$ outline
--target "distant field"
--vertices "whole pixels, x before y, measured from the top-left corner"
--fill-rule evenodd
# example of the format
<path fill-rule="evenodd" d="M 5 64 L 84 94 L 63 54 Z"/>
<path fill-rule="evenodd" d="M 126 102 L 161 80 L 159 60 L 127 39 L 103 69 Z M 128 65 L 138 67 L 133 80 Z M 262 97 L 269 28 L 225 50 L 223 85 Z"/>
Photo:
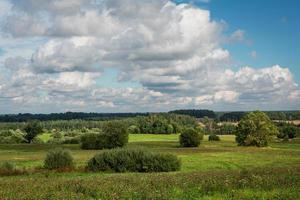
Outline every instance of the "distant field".
<path fill-rule="evenodd" d="M 0 199 L 55 199 L 183 199 L 263 199 L 257 197 L 267 197 L 264 199 L 293 199 L 300 196 L 300 139 L 284 143 L 275 141 L 268 148 L 244 147 L 237 147 L 234 136 L 221 136 L 221 142 L 208 142 L 206 136 L 199 148 L 180 148 L 178 144 L 178 135 L 162 135 L 139 134 L 130 136 L 128 148 L 145 148 L 151 151 L 174 153 L 182 159 L 182 167 L 181 172 L 174 173 L 140 174 L 112 174 L 104 173 L 96 174 L 77 171 L 69 173 L 57 173 L 44 172 L 35 174 L 12 177 L 0 177 Z M 32 168 L 41 167 L 46 153 L 49 149 L 56 147 L 56 145 L 34 145 L 21 144 L 17 145 L 0 145 L 0 161 L 13 161 L 20 167 Z M 100 151 L 81 151 L 79 145 L 62 145 L 71 150 L 75 158 L 77 166 L 84 166 L 87 160 Z M 41 135 L 42 140 L 48 140 L 51 135 Z"/>

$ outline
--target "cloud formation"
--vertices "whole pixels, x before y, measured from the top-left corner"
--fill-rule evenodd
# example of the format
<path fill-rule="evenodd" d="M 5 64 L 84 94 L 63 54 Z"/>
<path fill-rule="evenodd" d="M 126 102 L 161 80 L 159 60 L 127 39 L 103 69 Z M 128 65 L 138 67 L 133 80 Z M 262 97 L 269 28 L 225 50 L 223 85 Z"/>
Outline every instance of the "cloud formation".
<path fill-rule="evenodd" d="M 7 111 L 18 112 L 16 106 L 23 106 L 21 111 L 29 111 L 37 105 L 44 105 L 44 110 L 35 110 L 42 112 L 71 110 L 94 111 L 155 111 L 186 107 L 204 107 L 222 109 L 254 109 L 258 108 L 269 109 L 285 102 L 291 108 L 299 107 L 299 87 L 295 82 L 289 69 L 277 65 L 260 69 L 245 67 L 235 70 L 231 68 L 232 60 L 230 52 L 223 47 L 224 41 L 245 42 L 245 31 L 238 29 L 226 38 L 223 32 L 224 24 L 211 19 L 210 12 L 189 4 L 178 4 L 165 0 L 155 0 L 151 1 L 141 0 L 103 0 L 99 1 L 85 0 L 55 0 L 51 1 L 19 0 L 11 0 L 12 8 L 2 25 L 4 34 L 16 39 L 28 40 L 34 38 L 40 38 L 45 41 L 34 52 L 30 58 L 13 57 L 5 59 L 5 76 L 0 77 L 0 104 L 7 104 L 11 105 Z M 104 85 L 98 84 L 108 69 L 116 69 L 119 73 L 116 81 L 138 83 L 142 87 L 112 88 L 108 84 Z"/>

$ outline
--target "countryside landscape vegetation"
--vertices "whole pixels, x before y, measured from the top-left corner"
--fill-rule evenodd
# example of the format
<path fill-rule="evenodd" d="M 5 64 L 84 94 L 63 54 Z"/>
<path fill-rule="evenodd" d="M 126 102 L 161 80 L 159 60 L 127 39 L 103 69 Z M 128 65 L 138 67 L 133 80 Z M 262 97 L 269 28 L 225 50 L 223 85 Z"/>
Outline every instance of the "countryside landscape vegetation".
<path fill-rule="evenodd" d="M 195 111 L 184 110 L 185 115 L 175 114 L 183 111 L 177 111 L 166 113 L 147 114 L 147 116 L 123 117 L 114 116 L 114 118 L 96 119 L 42 121 L 6 122 L 1 122 L 0 142 L 1 178 L 1 199 L 253 199 L 257 198 L 274 199 L 297 199 L 299 194 L 299 160 L 299 125 L 293 124 L 296 120 L 289 121 L 285 118 L 297 119 L 297 112 L 273 112 L 266 114 L 260 111 L 245 113 L 237 125 L 236 120 L 220 121 L 223 115 L 230 116 L 230 113 L 224 113 L 220 116 L 212 111 L 214 118 L 207 118 L 207 110 L 197 110 L 204 118 L 197 118 L 193 117 Z M 17 121 L 19 115 L 10 115 L 10 121 Z M 72 113 L 60 114 L 64 117 Z M 80 113 L 73 113 L 75 117 Z M 278 116 L 285 116 L 278 120 Z M 235 112 L 231 116 L 235 118 Z M 7 119 L 8 116 L 0 116 Z"/>
<path fill-rule="evenodd" d="M 249 1 L 229 0 L 76 0 L 0 0 L 0 200 L 214 200 L 300 200 L 300 194 L 300 49 L 300 0 L 253 0 Z"/>

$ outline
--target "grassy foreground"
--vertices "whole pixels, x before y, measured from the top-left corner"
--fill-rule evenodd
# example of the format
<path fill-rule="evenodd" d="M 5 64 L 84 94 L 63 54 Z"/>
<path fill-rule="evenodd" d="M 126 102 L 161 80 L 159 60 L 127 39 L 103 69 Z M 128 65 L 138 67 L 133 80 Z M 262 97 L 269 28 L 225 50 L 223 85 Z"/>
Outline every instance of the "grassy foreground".
<path fill-rule="evenodd" d="M 178 135 L 130 135 L 130 142 L 127 148 L 146 148 L 152 151 L 174 153 L 182 159 L 182 168 L 180 172 L 174 173 L 139 174 L 114 174 L 102 173 L 96 174 L 77 171 L 66 173 L 57 173 L 45 171 L 21 176 L 0 177 L 0 199 L 129 199 L 297 199 L 300 195 L 300 139 L 285 143 L 275 142 L 266 148 L 244 147 L 237 147 L 234 141 L 234 136 L 221 136 L 221 142 L 208 142 L 206 137 L 199 148 L 190 148 L 186 149 L 178 147 Z M 33 168 L 40 167 L 47 151 L 56 146 L 50 145 L 0 145 L 0 162 L 8 160 L 14 162 L 20 167 Z M 77 166 L 84 166 L 87 160 L 99 151 L 81 151 L 78 145 L 65 145 L 64 147 L 70 149 L 74 155 Z"/>

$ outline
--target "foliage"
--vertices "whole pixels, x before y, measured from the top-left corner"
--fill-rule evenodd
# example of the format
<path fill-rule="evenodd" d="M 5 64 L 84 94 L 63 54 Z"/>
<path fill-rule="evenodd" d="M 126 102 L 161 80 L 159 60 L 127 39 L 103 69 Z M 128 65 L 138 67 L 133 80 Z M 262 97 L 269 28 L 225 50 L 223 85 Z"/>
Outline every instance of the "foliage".
<path fill-rule="evenodd" d="M 110 119 L 123 118 L 141 116 L 146 116 L 149 114 L 147 113 L 92 113 L 72 112 L 67 112 L 65 113 L 61 113 L 41 114 L 33 114 L 27 113 L 23 114 L 19 114 L 13 115 L 15 114 L 5 115 L 0 115 L 0 122 L 26 122 L 32 120 L 47 121 L 51 121 L 51 120 L 55 121 L 60 120 L 71 120 L 75 119 L 84 120 L 106 120 Z"/>
<path fill-rule="evenodd" d="M 236 129 L 236 125 L 231 124 L 227 123 L 225 123 L 219 126 L 215 129 L 215 133 L 218 135 L 235 135 Z"/>
<path fill-rule="evenodd" d="M 271 136 L 273 135 L 277 135 L 278 134 L 278 130 L 277 128 L 269 118 L 266 114 L 260 111 L 256 111 L 248 114 L 242 118 L 238 125 L 237 130 L 236 140 L 239 145 L 244 146 L 255 146 L 260 147 L 267 146 Z"/>
<path fill-rule="evenodd" d="M 45 144 L 45 142 L 40 138 L 36 137 L 30 142 L 33 144 Z"/>
<path fill-rule="evenodd" d="M 122 122 L 114 121 L 110 121 L 105 124 L 102 129 L 105 140 L 104 148 L 110 149 L 112 148 L 121 147 L 125 146 L 128 142 L 128 133 L 126 129 L 126 128 Z"/>
<path fill-rule="evenodd" d="M 219 136 L 215 134 L 211 134 L 210 136 L 209 134 L 208 140 L 211 141 L 220 141 L 220 137 Z"/>
<path fill-rule="evenodd" d="M 56 149 L 49 151 L 48 154 L 47 153 L 44 163 L 44 168 L 52 170 L 55 169 L 63 169 L 72 168 L 73 166 L 73 158 L 69 150 L 61 149 Z"/>
<path fill-rule="evenodd" d="M 297 137 L 297 136 L 299 132 L 299 128 L 296 127 L 292 125 L 286 125 L 284 126 L 279 128 L 279 132 L 277 136 L 277 137 L 282 139 L 285 138 L 293 139 L 293 138 Z"/>
<path fill-rule="evenodd" d="M 141 133 L 158 134 L 167 134 L 180 133 L 184 128 L 189 127 L 194 127 L 196 126 L 196 122 L 195 118 L 189 116 L 172 114 L 153 114 L 147 117 L 138 117 L 137 119 L 137 123 L 136 123 Z"/>
<path fill-rule="evenodd" d="M 80 137 L 76 136 L 78 137 L 65 137 L 63 141 L 61 142 L 64 144 L 80 144 L 81 140 L 80 141 Z"/>
<path fill-rule="evenodd" d="M 135 125 L 130 125 L 132 126 L 129 126 L 127 130 L 129 134 L 137 134 L 141 133 L 139 127 Z"/>
<path fill-rule="evenodd" d="M 226 170 L 226 172 L 218 170 L 214 171 L 200 172 L 179 173 L 123 174 L 105 176 L 96 174 L 87 176 L 65 175 L 51 175 L 47 177 L 38 175 L 19 177 L 2 177 L 0 184 L 0 196 L 3 200 L 16 199 L 47 199 L 56 200 L 60 199 L 77 200 L 81 200 L 100 199 L 104 200 L 123 199 L 160 199 L 164 200 L 193 199 L 209 199 L 252 200 L 256 199 L 275 200 L 286 200 L 299 199 L 300 193 L 300 167 L 288 166 L 284 168 L 278 168 L 268 167 L 267 169 L 237 170 Z"/>
<path fill-rule="evenodd" d="M 110 121 L 112 122 L 107 122 L 103 127 L 102 132 L 97 133 L 93 132 L 87 133 L 82 135 L 81 138 L 81 148 L 84 149 L 110 149 L 125 146 L 128 142 L 128 133 L 124 125 L 120 122 L 114 121 Z"/>
<path fill-rule="evenodd" d="M 180 146 L 185 147 L 198 147 L 200 145 L 201 133 L 198 133 L 195 129 L 191 128 L 187 128 L 181 133 L 179 138 L 180 142 Z M 203 139 L 203 136 L 202 137 Z"/>
<path fill-rule="evenodd" d="M 42 133 L 43 131 L 43 129 L 39 121 L 30 121 L 32 122 L 28 122 L 24 129 L 26 133 L 25 138 L 28 142 L 29 143 L 33 142 L 32 141 L 37 135 Z"/>
<path fill-rule="evenodd" d="M 98 154 L 89 160 L 87 167 L 88 170 L 96 172 L 103 171 L 126 172 L 161 172 L 178 171 L 180 168 L 180 162 L 176 156 L 171 154 L 167 154 L 151 153 L 146 151 L 140 150 L 130 150 L 126 149 L 124 150 L 113 150 L 102 152 Z"/>
<path fill-rule="evenodd" d="M 241 120 L 247 113 L 245 112 L 228 112 L 230 113 L 225 113 L 220 117 L 220 121 L 225 121 L 236 122 Z"/>
<path fill-rule="evenodd" d="M 24 136 L 26 135 L 20 130 L 18 129 L 16 130 L 4 130 L 0 132 L 0 143 L 5 144 L 11 144 L 26 143 L 27 141 Z"/>
<path fill-rule="evenodd" d="M 198 110 L 192 109 L 194 110 L 178 110 L 170 111 L 169 113 L 179 114 L 183 115 L 187 115 L 192 116 L 198 118 L 202 118 L 206 117 L 215 119 L 216 117 L 216 113 L 215 115 L 214 111 L 208 110 Z"/>
<path fill-rule="evenodd" d="M 92 149 L 103 149 L 100 139 L 101 137 L 100 133 L 86 133 L 81 136 L 81 149 L 87 149 L 85 150 Z"/>

